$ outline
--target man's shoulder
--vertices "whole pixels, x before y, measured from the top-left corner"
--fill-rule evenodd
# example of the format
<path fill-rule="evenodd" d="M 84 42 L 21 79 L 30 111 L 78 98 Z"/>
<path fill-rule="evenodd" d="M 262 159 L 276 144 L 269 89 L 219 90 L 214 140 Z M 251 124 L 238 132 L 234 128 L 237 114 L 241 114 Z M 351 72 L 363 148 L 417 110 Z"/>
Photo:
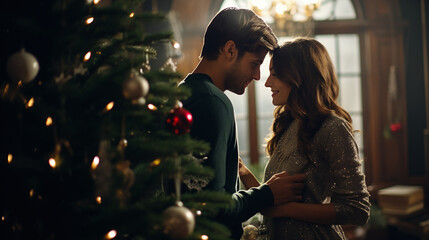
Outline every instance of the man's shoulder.
<path fill-rule="evenodd" d="M 215 86 L 209 76 L 202 74 L 190 74 L 178 85 L 181 87 L 185 87 L 191 89 L 191 95 L 188 99 L 184 101 L 184 105 L 195 104 L 220 104 L 224 105 L 228 109 L 232 109 L 232 104 L 228 97 L 227 97 L 225 93 Z"/>

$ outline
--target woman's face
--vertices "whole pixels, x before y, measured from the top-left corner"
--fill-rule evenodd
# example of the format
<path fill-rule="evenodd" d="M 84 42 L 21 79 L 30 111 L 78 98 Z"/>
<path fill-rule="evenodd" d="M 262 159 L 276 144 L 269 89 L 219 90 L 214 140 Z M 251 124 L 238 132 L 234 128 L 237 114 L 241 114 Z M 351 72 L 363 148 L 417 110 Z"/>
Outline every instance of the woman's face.
<path fill-rule="evenodd" d="M 273 60 L 271 59 L 269 67 L 270 73 L 270 74 L 265 84 L 266 87 L 271 88 L 272 96 L 272 101 L 273 105 L 277 106 L 282 105 L 286 105 L 291 89 L 290 85 L 287 83 L 279 79 L 273 68 Z"/>

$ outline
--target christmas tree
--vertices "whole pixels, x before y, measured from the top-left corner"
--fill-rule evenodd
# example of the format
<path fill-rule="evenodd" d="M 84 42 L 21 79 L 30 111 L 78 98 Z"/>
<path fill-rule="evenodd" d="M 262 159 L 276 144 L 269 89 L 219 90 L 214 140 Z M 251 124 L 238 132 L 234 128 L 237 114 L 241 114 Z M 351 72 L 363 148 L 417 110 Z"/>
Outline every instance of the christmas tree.
<path fill-rule="evenodd" d="M 28 1 L 14 1 L 1 11 L 2 37 L 1 43 L 0 116 L 0 174 L 1 178 L 0 223 L 0 239 L 228 239 L 229 231 L 221 224 L 213 220 L 218 210 L 230 203 L 230 196 L 218 193 L 201 191 L 181 195 L 181 185 L 186 184 L 198 189 L 204 186 L 213 174 L 212 170 L 203 167 L 201 158 L 208 150 L 208 144 L 190 138 L 188 133 L 192 122 L 192 116 L 179 102 L 190 94 L 184 89 L 176 88 L 181 78 L 170 58 L 160 69 L 151 69 L 150 62 L 157 58 L 155 45 L 161 43 L 176 44 L 172 32 L 147 33 L 148 26 L 161 26 L 166 18 L 162 13 L 154 13 L 142 8 L 142 1 L 118 0 L 104 3 L 99 0 L 62 0 Z"/>

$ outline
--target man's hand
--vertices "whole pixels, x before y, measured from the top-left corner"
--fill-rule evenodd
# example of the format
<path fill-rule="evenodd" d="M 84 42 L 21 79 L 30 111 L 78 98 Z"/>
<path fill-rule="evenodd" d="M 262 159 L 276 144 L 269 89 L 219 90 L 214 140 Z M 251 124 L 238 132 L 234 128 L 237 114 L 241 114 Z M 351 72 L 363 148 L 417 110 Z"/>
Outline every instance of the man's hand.
<path fill-rule="evenodd" d="M 274 205 L 277 205 L 285 203 L 294 201 L 298 201 L 302 199 L 302 190 L 304 187 L 304 182 L 306 178 L 305 174 L 288 175 L 287 172 L 283 171 L 272 176 L 266 183 L 270 188 L 273 194 L 274 200 Z"/>

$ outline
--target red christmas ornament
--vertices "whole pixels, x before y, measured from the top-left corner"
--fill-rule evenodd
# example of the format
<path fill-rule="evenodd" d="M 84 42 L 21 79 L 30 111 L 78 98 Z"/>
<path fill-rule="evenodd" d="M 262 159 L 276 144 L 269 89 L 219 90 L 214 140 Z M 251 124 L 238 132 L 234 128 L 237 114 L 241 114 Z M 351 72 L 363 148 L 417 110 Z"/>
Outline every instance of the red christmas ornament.
<path fill-rule="evenodd" d="M 170 113 L 166 120 L 167 125 L 171 131 L 175 134 L 179 135 L 184 134 L 189 132 L 192 124 L 193 120 L 192 114 L 184 108 L 176 107 L 170 111 Z"/>
<path fill-rule="evenodd" d="M 393 132 L 395 132 L 399 131 L 402 127 L 401 123 L 392 123 L 390 126 L 390 130 Z"/>

